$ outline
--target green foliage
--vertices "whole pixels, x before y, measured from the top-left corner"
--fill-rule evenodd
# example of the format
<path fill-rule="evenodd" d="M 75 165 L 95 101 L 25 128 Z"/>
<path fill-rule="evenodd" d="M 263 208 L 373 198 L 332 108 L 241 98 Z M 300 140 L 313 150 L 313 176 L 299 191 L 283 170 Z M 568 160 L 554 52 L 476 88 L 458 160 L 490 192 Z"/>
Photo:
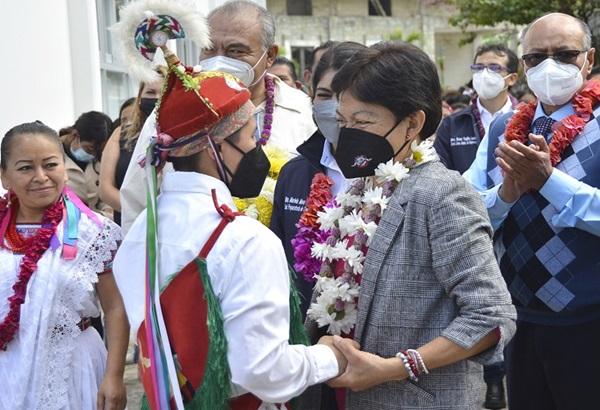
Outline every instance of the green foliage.
<path fill-rule="evenodd" d="M 402 30 L 398 28 L 392 32 L 387 34 L 386 37 L 388 40 L 395 41 L 402 41 L 408 43 L 422 43 L 424 38 L 423 33 L 417 31 L 409 33 L 405 38 Z"/>
<path fill-rule="evenodd" d="M 518 25 L 528 24 L 536 18 L 551 12 L 562 12 L 579 18 L 587 23 L 592 15 L 595 8 L 600 8 L 600 0 L 552 0 L 548 1 L 532 0 L 446 0 L 457 9 L 458 14 L 449 19 L 450 23 L 465 30 L 469 25 L 482 26 L 494 26 L 502 22 L 506 22 Z"/>

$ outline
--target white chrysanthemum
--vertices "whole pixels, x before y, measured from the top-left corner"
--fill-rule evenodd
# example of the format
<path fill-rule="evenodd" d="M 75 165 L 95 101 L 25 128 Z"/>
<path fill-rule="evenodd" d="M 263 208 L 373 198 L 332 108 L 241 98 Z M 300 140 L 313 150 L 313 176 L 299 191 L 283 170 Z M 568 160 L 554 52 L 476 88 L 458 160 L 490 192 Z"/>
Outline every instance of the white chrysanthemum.
<path fill-rule="evenodd" d="M 315 278 L 317 279 L 315 286 L 315 290 L 322 293 L 330 291 L 335 285 L 335 281 L 333 278 L 324 276 L 316 275 L 315 274 Z"/>
<path fill-rule="evenodd" d="M 346 282 L 347 283 L 342 283 L 341 278 L 337 278 L 336 281 L 335 286 L 328 291 L 334 299 L 339 300 L 346 302 L 354 302 L 355 298 L 357 298 L 359 293 L 359 285 L 355 283 L 351 284 Z"/>
<path fill-rule="evenodd" d="M 368 205 L 380 205 L 382 213 L 386 209 L 389 202 L 390 198 L 383 195 L 383 187 L 376 187 L 371 189 L 370 189 L 364 193 L 362 201 Z"/>
<path fill-rule="evenodd" d="M 351 213 L 345 216 L 338 222 L 342 237 L 347 235 L 350 236 L 355 234 L 359 231 L 363 230 L 364 225 L 366 225 L 362 218 L 362 210 L 357 211 L 354 209 Z"/>
<path fill-rule="evenodd" d="M 258 219 L 259 213 L 259 212 L 255 204 L 253 203 L 249 205 L 243 212 L 246 216 L 248 216 L 254 219 Z"/>
<path fill-rule="evenodd" d="M 417 164 L 422 164 L 430 161 L 436 158 L 436 152 L 433 146 L 433 141 L 427 140 L 422 141 L 419 145 L 415 139 L 411 144 L 412 156 Z"/>
<path fill-rule="evenodd" d="M 362 274 L 363 268 L 363 264 L 366 258 L 363 252 L 353 247 L 349 247 L 351 248 L 346 251 L 345 257 L 339 259 L 342 259 L 350 265 L 353 269 L 353 274 Z"/>
<path fill-rule="evenodd" d="M 317 212 L 317 223 L 319 223 L 322 230 L 324 231 L 328 231 L 335 228 L 335 222 L 344 216 L 344 209 L 337 207 L 325 207 L 323 211 Z"/>
<path fill-rule="evenodd" d="M 398 162 L 394 162 L 391 158 L 387 163 L 383 163 L 379 165 L 375 171 L 377 182 L 381 184 L 390 181 L 396 181 L 398 182 L 403 179 L 408 177 L 409 169 L 402 164 Z"/>
<path fill-rule="evenodd" d="M 355 303 L 345 303 L 343 315 L 339 314 L 341 313 L 334 312 L 331 316 L 335 319 L 329 324 L 328 333 L 335 335 L 341 335 L 341 333 L 349 333 L 352 329 L 356 323 L 357 319 L 357 311 Z"/>
<path fill-rule="evenodd" d="M 348 207 L 355 208 L 360 206 L 362 201 L 361 196 L 357 195 L 352 195 L 347 192 L 340 192 L 336 197 L 336 201 L 342 209 L 343 208 Z"/>
<path fill-rule="evenodd" d="M 312 256 L 322 261 L 328 260 L 331 261 L 334 257 L 335 253 L 335 249 L 329 245 L 325 243 L 314 243 L 311 247 L 311 256 Z"/>
<path fill-rule="evenodd" d="M 338 241 L 333 248 L 332 254 L 333 258 L 338 259 L 345 259 L 345 257 L 347 252 L 348 244 L 348 239 L 343 239 L 345 240 Z"/>
<path fill-rule="evenodd" d="M 272 204 L 274 200 L 274 192 L 276 184 L 277 181 L 272 178 L 268 177 L 267 177 L 261 190 L 260 195 L 261 196 L 270 203 Z"/>
<path fill-rule="evenodd" d="M 366 245 L 367 247 L 370 246 L 370 243 L 373 237 L 374 236 L 378 225 L 374 222 L 369 222 L 369 223 L 365 225 L 363 231 L 368 237 L 368 239 Z"/>

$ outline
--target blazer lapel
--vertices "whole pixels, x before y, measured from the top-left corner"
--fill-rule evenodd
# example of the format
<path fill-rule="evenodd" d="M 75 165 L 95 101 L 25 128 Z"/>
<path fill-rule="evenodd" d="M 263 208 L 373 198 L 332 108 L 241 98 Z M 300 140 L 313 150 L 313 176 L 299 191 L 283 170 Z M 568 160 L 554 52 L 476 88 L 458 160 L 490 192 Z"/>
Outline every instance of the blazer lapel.
<path fill-rule="evenodd" d="M 404 223 L 405 213 L 405 207 L 419 178 L 420 170 L 428 164 L 424 164 L 411 170 L 408 178 L 402 180 L 394 192 L 383 215 L 369 248 L 363 271 L 361 282 L 361 287 L 359 297 L 358 315 L 355 333 L 355 340 L 362 344 L 362 340 L 364 325 L 368 322 L 374 294 L 382 267 L 392 246 Z"/>

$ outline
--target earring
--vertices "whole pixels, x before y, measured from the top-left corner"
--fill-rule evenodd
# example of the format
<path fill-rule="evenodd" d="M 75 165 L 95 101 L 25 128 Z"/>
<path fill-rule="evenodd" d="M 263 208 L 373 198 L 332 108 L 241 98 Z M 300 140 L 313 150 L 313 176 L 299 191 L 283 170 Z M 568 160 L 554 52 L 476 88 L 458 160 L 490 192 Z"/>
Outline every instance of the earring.
<path fill-rule="evenodd" d="M 11 198 L 11 192 L 10 188 L 9 188 L 6 195 L 8 197 L 6 198 L 7 202 L 6 207 L 9 209 L 12 203 Z"/>

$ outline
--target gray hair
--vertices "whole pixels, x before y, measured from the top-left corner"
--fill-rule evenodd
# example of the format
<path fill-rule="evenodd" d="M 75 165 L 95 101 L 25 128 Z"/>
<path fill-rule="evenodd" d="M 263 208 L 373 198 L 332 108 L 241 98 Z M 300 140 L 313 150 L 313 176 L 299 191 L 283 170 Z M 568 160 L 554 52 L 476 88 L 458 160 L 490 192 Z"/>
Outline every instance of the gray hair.
<path fill-rule="evenodd" d="M 589 50 L 592 46 L 592 35 L 591 31 L 589 27 L 585 22 L 578 18 L 568 15 L 568 16 L 572 18 L 578 22 L 584 34 L 582 46 L 584 50 Z M 532 26 L 541 19 L 542 19 L 552 14 L 561 14 L 559 13 L 548 13 L 536 19 L 525 27 L 522 31 L 520 36 L 520 40 L 523 45 L 526 34 L 531 27 Z"/>
<path fill-rule="evenodd" d="M 217 14 L 222 12 L 231 15 L 247 15 L 248 12 L 254 11 L 260 19 L 262 23 L 261 48 L 265 51 L 275 44 L 275 34 L 276 36 L 275 21 L 273 15 L 267 10 L 254 2 L 247 0 L 230 0 L 210 12 L 207 17 L 207 21 L 209 21 Z"/>

